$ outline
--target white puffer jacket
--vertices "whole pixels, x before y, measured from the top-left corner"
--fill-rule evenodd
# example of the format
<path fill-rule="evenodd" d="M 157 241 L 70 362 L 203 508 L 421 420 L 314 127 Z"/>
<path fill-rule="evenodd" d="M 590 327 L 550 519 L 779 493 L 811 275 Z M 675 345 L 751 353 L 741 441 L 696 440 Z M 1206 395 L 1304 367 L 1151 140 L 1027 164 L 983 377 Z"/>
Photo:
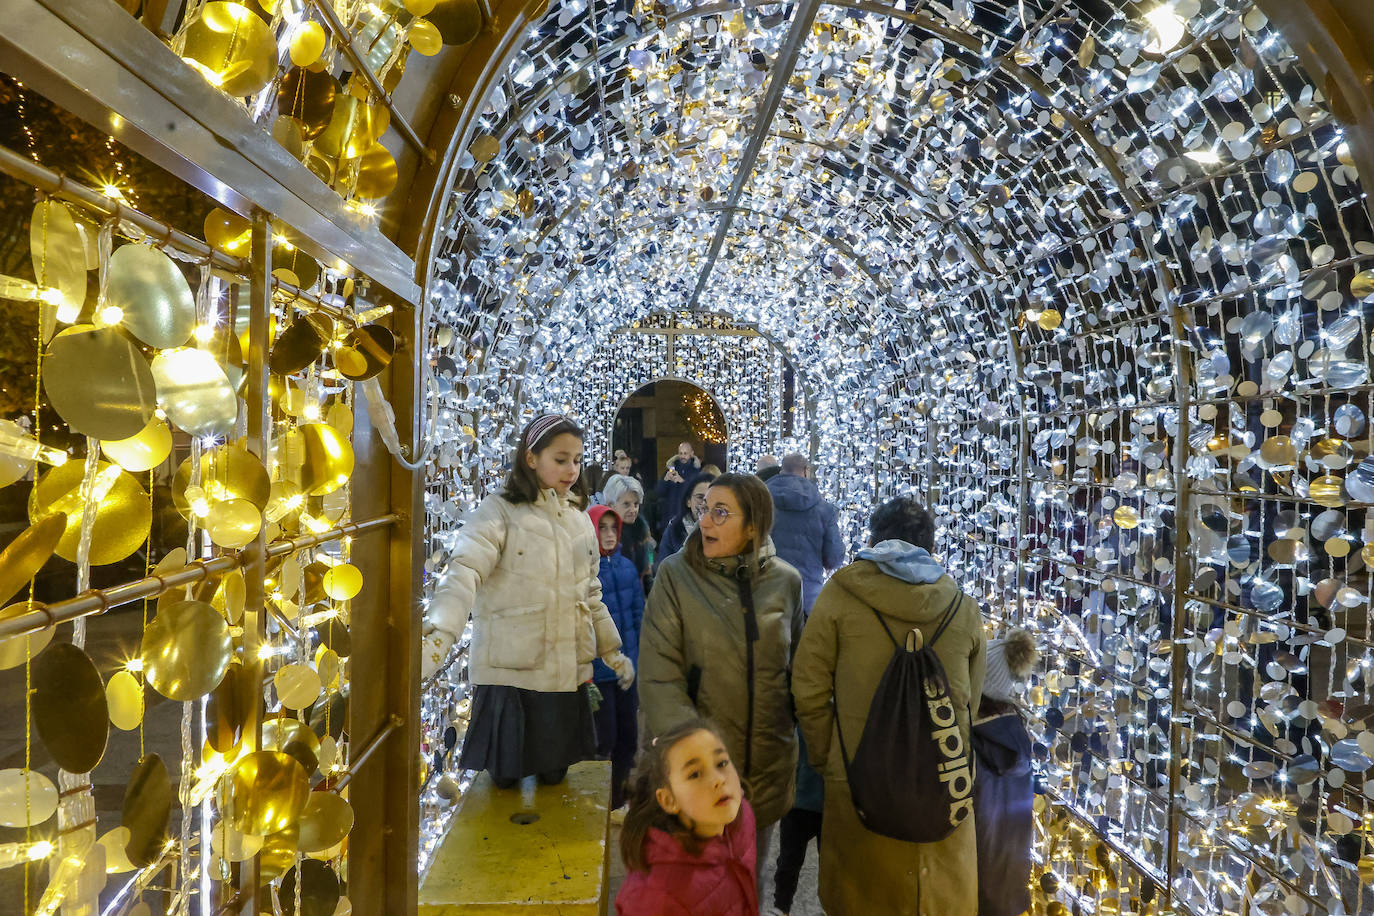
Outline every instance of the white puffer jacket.
<path fill-rule="evenodd" d="M 486 497 L 460 531 L 448 567 L 429 605 L 428 616 L 433 626 L 450 634 L 461 634 L 470 613 L 475 624 L 469 662 L 470 681 L 477 685 L 502 685 L 544 692 L 571 692 L 592 677 L 592 660 L 617 652 L 622 642 L 602 598 L 599 577 L 600 555 L 595 531 L 588 515 L 551 489 L 543 491 L 536 503 L 514 504 L 497 494 Z"/>

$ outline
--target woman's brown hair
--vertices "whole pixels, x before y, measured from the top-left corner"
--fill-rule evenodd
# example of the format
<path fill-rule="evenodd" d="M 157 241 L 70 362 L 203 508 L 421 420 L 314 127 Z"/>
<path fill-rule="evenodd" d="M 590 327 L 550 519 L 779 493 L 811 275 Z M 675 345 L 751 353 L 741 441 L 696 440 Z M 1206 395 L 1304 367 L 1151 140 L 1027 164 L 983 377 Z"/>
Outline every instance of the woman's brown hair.
<path fill-rule="evenodd" d="M 585 433 L 575 422 L 563 416 L 553 423 L 540 423 L 541 417 L 527 425 L 522 432 L 502 494 L 505 499 L 513 504 L 532 503 L 538 500 L 541 488 L 535 471 L 527 464 L 526 455 L 532 453 L 537 456 L 550 446 L 559 435 L 570 434 L 585 442 Z M 589 500 L 583 477 L 581 473 L 571 489 L 572 499 L 579 509 L 586 507 Z M 537 432 L 538 438 L 531 448 L 528 440 L 533 429 Z"/>
<path fill-rule="evenodd" d="M 741 507 L 744 526 L 753 526 L 754 532 L 748 552 L 750 573 L 756 579 L 758 575 L 761 549 L 770 536 L 774 519 L 774 506 L 771 494 L 764 482 L 752 474 L 727 473 L 716 478 L 711 484 L 711 488 L 724 487 L 730 490 Z M 689 563 L 700 572 L 708 570 L 703 549 L 700 524 L 689 537 L 684 548 Z"/>
<path fill-rule="evenodd" d="M 706 719 L 691 718 L 666 731 L 641 749 L 635 767 L 628 780 L 627 793 L 628 810 L 622 829 L 620 841 L 622 857 L 628 871 L 648 871 L 648 864 L 645 860 L 644 849 L 650 829 L 657 828 L 670 835 L 692 855 L 699 855 L 707 842 L 700 838 L 676 816 L 665 811 L 658 803 L 656 790 L 670 786 L 667 759 L 670 749 L 681 740 L 701 730 L 709 731 L 723 741 L 719 729 Z"/>

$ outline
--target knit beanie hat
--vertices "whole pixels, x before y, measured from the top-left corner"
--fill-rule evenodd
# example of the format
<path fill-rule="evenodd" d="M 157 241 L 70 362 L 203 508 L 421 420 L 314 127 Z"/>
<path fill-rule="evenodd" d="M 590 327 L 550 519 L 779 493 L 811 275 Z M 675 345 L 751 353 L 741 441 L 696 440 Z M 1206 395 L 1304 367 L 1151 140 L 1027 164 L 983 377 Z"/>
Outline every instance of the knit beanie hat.
<path fill-rule="evenodd" d="M 990 641 L 987 645 L 986 670 L 982 696 L 994 700 L 1012 702 L 1025 688 L 1025 684 L 1040 657 L 1033 636 L 1029 630 L 1020 627 L 1009 630 L 1004 637 Z"/>

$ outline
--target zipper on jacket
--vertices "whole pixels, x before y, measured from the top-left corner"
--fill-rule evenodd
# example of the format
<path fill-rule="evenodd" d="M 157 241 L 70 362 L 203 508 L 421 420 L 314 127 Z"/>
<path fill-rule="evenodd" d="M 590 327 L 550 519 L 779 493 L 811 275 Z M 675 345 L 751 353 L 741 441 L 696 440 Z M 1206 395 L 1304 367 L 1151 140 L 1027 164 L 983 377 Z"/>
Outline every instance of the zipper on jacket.
<path fill-rule="evenodd" d="M 747 778 L 751 773 L 753 733 L 755 710 L 755 643 L 760 637 L 751 583 L 747 566 L 741 565 L 736 573 L 744 616 L 746 644 L 747 714 L 746 718 L 744 774 Z"/>

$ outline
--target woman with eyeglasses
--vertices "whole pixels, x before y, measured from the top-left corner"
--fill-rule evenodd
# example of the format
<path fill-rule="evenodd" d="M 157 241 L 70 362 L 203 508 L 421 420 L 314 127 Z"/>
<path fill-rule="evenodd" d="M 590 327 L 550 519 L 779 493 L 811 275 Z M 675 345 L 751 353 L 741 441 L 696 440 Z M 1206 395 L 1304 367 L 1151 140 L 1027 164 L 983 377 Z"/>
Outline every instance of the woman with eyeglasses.
<path fill-rule="evenodd" d="M 683 490 L 681 503 L 677 508 L 677 512 L 665 528 L 655 564 L 655 574 L 660 563 L 667 557 L 679 552 L 698 525 L 707 508 L 707 493 L 712 483 L 719 475 L 703 471 L 695 476 Z"/>
<path fill-rule="evenodd" d="M 776 556 L 770 536 L 773 520 L 773 502 L 767 487 L 753 475 L 724 474 L 711 482 L 701 518 L 680 552 L 663 560 L 648 601 L 642 625 L 639 675 L 641 706 L 650 735 L 664 734 L 685 720 L 700 716 L 717 723 L 756 815 L 759 861 L 764 861 L 771 830 L 792 805 L 797 751 L 790 692 L 790 667 L 803 627 L 800 573 Z"/>

